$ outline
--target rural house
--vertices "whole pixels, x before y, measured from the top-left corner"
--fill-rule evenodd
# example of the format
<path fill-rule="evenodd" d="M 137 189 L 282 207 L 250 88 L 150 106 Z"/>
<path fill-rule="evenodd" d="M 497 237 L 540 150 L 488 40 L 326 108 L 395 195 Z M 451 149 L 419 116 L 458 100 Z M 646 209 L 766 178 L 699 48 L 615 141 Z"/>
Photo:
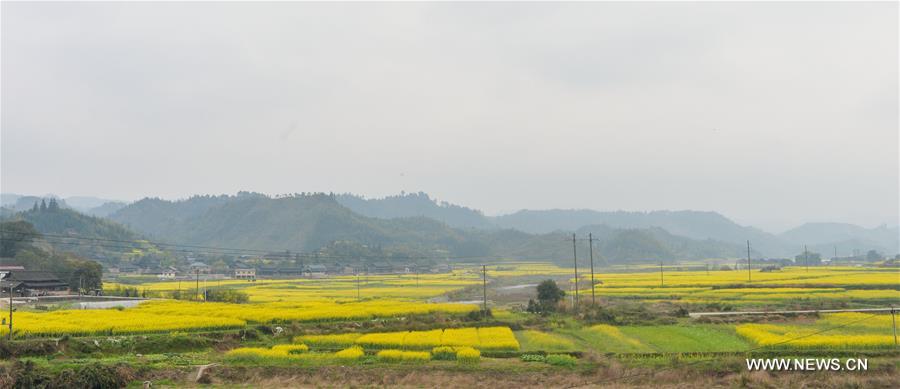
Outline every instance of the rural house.
<path fill-rule="evenodd" d="M 25 297 L 35 296 L 56 295 L 67 293 L 69 284 L 59 278 L 51 272 L 19 270 L 20 271 L 10 271 L 0 282 L 0 289 L 8 293 L 11 288 L 13 292 Z"/>

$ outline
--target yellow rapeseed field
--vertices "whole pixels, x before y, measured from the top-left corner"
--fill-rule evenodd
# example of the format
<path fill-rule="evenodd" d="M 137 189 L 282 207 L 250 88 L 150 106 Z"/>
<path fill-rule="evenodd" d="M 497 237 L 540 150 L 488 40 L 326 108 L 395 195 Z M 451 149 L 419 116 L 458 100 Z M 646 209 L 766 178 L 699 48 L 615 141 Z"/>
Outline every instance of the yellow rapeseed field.
<path fill-rule="evenodd" d="M 343 303 L 324 302 L 241 304 L 178 301 L 174 300 L 156 300 L 143 303 L 136 307 L 122 310 L 111 309 L 99 310 L 60 310 L 48 312 L 19 312 L 14 315 L 14 329 L 17 333 L 27 335 L 53 335 L 68 334 L 81 335 L 162 332 L 181 330 L 202 330 L 238 328 L 250 323 L 286 322 L 295 321 L 323 321 L 364 320 L 373 318 L 435 313 L 462 314 L 477 310 L 476 306 L 461 304 L 439 304 L 384 300 L 377 300 Z M 0 333 L 8 329 L 2 326 Z"/>
<path fill-rule="evenodd" d="M 472 327 L 452 329 L 423 331 L 406 331 L 362 334 L 352 334 L 299 336 L 294 339 L 316 347 L 326 348 L 344 344 L 352 339 L 353 344 L 367 348 L 382 349 L 396 349 L 419 350 L 431 349 L 440 346 L 460 347 L 464 346 L 471 347 L 486 351 L 515 351 L 519 350 L 519 344 L 511 330 L 507 327 L 487 327 L 477 328 Z"/>

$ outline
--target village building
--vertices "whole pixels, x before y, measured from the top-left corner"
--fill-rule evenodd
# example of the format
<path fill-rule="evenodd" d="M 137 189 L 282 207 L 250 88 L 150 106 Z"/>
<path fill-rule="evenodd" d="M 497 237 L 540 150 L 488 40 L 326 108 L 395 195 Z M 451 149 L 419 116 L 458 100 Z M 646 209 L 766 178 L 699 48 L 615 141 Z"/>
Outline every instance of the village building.
<path fill-rule="evenodd" d="M 15 270 L 8 271 L 0 282 L 0 290 L 8 294 L 12 289 L 12 293 L 22 297 L 54 295 L 62 295 L 68 292 L 69 284 L 51 272 L 41 271 Z"/>

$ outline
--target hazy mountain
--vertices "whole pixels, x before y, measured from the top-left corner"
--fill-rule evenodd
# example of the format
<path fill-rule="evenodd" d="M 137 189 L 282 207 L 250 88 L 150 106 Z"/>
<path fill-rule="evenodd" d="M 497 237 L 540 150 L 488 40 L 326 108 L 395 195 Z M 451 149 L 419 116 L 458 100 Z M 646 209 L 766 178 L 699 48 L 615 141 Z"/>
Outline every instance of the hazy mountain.
<path fill-rule="evenodd" d="M 513 228 L 528 232 L 539 233 L 554 231 L 575 231 L 583 226 L 594 225 L 605 225 L 613 228 L 632 229 L 643 229 L 653 227 L 659 227 L 672 234 L 697 240 L 712 240 L 739 245 L 751 240 L 754 250 L 766 256 L 783 256 L 792 253 L 792 246 L 774 235 L 752 227 L 741 226 L 715 212 L 686 211 L 617 212 L 604 212 L 589 210 L 524 210 L 512 214 L 500 216 L 494 219 L 497 225 L 506 228 Z"/>
<path fill-rule="evenodd" d="M 41 196 L 25 195 L 9 193 L 4 193 L 0 195 L 0 206 L 6 207 L 18 211 L 24 211 L 32 208 L 35 203 L 40 203 L 41 200 L 49 201 L 52 198 L 57 200 L 58 205 L 62 208 L 71 208 L 83 213 L 86 213 L 98 216 L 105 216 L 117 205 L 125 206 L 124 202 L 88 196 L 73 196 L 64 198 L 51 194 Z M 91 211 L 96 209 L 96 213 Z"/>
<path fill-rule="evenodd" d="M 642 229 L 618 229 L 603 225 L 584 226 L 577 231 L 579 237 L 591 233 L 596 240 L 595 247 L 595 252 L 614 262 L 621 262 L 622 257 L 631 260 L 661 260 L 709 258 L 729 258 L 740 257 L 746 254 L 746 248 L 740 245 L 712 240 L 696 240 L 674 235 L 659 227 L 654 227 Z M 760 256 L 755 251 L 753 255 Z"/>
<path fill-rule="evenodd" d="M 881 226 L 874 228 L 866 228 L 851 224 L 841 223 L 807 223 L 798 227 L 782 233 L 778 236 L 794 244 L 798 251 L 802 245 L 806 244 L 813 250 L 821 253 L 827 257 L 833 256 L 836 247 L 839 256 L 851 255 L 855 249 L 864 253 L 869 250 L 873 249 L 885 254 L 895 254 L 900 253 L 900 228 L 894 227 Z"/>
<path fill-rule="evenodd" d="M 494 228 L 494 224 L 478 210 L 443 202 L 439 203 L 424 192 L 417 193 L 401 193 L 400 195 L 374 199 L 369 199 L 351 194 L 343 194 L 335 197 L 339 203 L 357 213 L 365 216 L 386 219 L 409 217 L 425 217 L 443 222 L 452 227 L 461 228 Z"/>
<path fill-rule="evenodd" d="M 100 198 L 89 196 L 73 196 L 64 198 L 65 202 L 71 207 L 82 212 L 88 211 L 88 210 L 102 206 L 107 203 L 114 202 L 122 203 L 121 202 L 114 200 Z"/>
<path fill-rule="evenodd" d="M 15 204 L 22 195 L 18 194 L 10 193 L 0 193 L 0 206 L 5 207 L 9 207 Z"/>
<path fill-rule="evenodd" d="M 46 204 L 51 199 L 55 199 L 61 208 L 69 208 L 69 205 L 64 200 L 52 195 L 46 196 L 15 195 L 14 195 L 4 198 L 12 201 L 8 203 L 4 202 L 4 206 L 16 212 L 19 212 L 32 209 L 35 204 L 40 204 L 42 200 Z"/>
<path fill-rule="evenodd" d="M 128 205 L 126 202 L 111 201 L 102 204 L 102 205 L 87 209 L 84 213 L 94 216 L 105 217 L 123 208 Z"/>
<path fill-rule="evenodd" d="M 256 194 L 243 193 L 236 196 L 198 196 L 179 201 L 144 199 L 129 205 L 112 214 L 111 218 L 159 240 L 178 243 L 271 250 L 290 250 L 296 252 L 314 251 L 334 241 L 347 240 L 373 246 L 406 245 L 427 249 L 441 248 L 457 252 L 466 252 L 466 236 L 440 222 L 425 218 L 402 218 L 386 220 L 362 216 L 341 205 L 331 196 L 323 194 L 302 195 L 274 198 Z"/>
<path fill-rule="evenodd" d="M 126 242 L 141 239 L 141 235 L 116 222 L 101 218 L 85 215 L 73 210 L 54 205 L 46 208 L 32 209 L 4 216 L 4 221 L 25 221 L 32 225 L 35 230 L 45 235 L 44 240 L 53 245 L 57 250 L 75 253 L 87 258 L 102 260 L 122 257 L 136 247 L 143 247 L 147 245 L 134 245 Z M 98 238 L 103 240 L 88 240 L 75 238 Z"/>
<path fill-rule="evenodd" d="M 369 217 L 357 213 L 341 204 L 337 196 L 321 194 L 299 195 L 275 198 L 251 193 L 242 193 L 236 196 L 200 196 L 178 201 L 146 199 L 133 203 L 114 213 L 109 217 L 157 240 L 192 245 L 256 249 L 277 252 L 287 250 L 306 253 L 325 250 L 355 257 L 380 254 L 445 255 L 461 260 L 481 261 L 491 258 L 505 258 L 555 260 L 567 263 L 571 257 L 571 246 L 565 233 L 533 234 L 511 229 L 496 229 L 454 228 L 443 222 L 420 216 L 384 218 Z M 604 227 L 603 232 L 598 234 L 599 260 L 606 256 L 614 262 L 687 258 L 726 257 L 740 251 L 733 245 L 711 241 L 697 241 L 672 235 L 662 229 L 620 230 Z M 343 196 L 343 200 L 371 207 L 369 211 L 390 209 L 382 202 L 364 203 L 354 196 Z M 387 201 L 407 205 L 413 202 L 435 203 L 425 196 L 413 195 Z M 461 207 L 444 207 L 462 213 L 470 212 Z M 579 240 L 578 246 L 587 254 L 587 243 Z M 424 208 L 431 212 L 436 209 L 426 204 Z"/>

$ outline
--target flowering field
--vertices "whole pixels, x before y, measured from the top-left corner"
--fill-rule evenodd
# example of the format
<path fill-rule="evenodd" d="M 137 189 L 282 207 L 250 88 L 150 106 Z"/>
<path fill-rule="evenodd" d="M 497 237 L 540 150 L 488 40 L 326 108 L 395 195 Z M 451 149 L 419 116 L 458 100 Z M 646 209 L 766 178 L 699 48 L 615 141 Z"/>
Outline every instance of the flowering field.
<path fill-rule="evenodd" d="M 353 344 L 369 349 L 397 349 L 418 350 L 431 349 L 438 346 L 471 347 L 484 351 L 518 351 L 519 343 L 512 331 L 507 327 L 483 327 L 477 328 L 439 329 L 427 331 L 407 331 L 361 334 L 319 335 L 300 336 L 295 338 L 295 342 L 302 343 L 315 347 L 343 347 Z"/>
<path fill-rule="evenodd" d="M 90 335 L 160 332 L 179 330 L 201 330 L 239 328 L 249 323 L 262 323 L 299 321 L 304 322 L 362 320 L 375 318 L 434 313 L 463 314 L 478 309 L 474 306 L 461 304 L 440 304 L 385 300 L 339 303 L 318 301 L 302 303 L 267 303 L 253 304 L 207 303 L 167 300 L 147 301 L 136 307 L 123 310 L 110 309 L 102 310 L 62 310 L 46 312 L 19 312 L 14 315 L 16 332 L 25 336 L 69 334 Z M 7 327 L 1 327 L 0 332 L 7 331 Z"/>
<path fill-rule="evenodd" d="M 837 313 L 825 315 L 813 325 L 789 324 L 741 324 L 736 327 L 736 333 L 760 346 L 771 348 L 794 349 L 798 348 L 803 349 L 814 348 L 827 349 L 886 348 L 895 347 L 894 338 L 891 333 L 891 314 L 849 313 Z M 840 331 L 826 331 L 838 327 Z"/>

